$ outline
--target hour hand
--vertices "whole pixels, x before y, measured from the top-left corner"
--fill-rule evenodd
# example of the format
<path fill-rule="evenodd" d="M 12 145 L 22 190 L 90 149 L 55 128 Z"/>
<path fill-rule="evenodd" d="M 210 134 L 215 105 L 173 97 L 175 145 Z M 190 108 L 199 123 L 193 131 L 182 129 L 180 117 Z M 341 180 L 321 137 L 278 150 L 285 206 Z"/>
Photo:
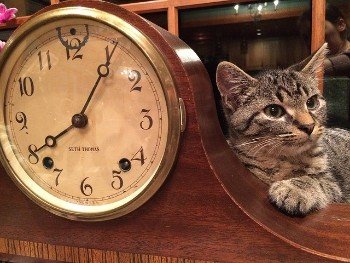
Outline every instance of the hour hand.
<path fill-rule="evenodd" d="M 75 126 L 73 124 L 61 132 L 57 135 L 56 136 L 48 135 L 45 139 L 45 144 L 38 148 L 36 151 L 40 151 L 42 149 L 46 147 L 51 147 L 49 148 L 55 147 L 57 143 L 57 139 L 64 135 L 65 134 L 71 129 Z"/>

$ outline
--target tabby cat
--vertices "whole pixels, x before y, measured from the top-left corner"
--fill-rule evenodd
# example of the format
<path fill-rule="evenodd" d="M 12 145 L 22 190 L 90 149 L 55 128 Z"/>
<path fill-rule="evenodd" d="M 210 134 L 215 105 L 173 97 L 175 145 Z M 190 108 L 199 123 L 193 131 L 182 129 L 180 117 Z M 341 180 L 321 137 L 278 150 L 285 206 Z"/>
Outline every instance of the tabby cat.
<path fill-rule="evenodd" d="M 318 91 L 317 76 L 321 69 L 327 50 L 327 44 L 324 44 L 301 71 L 291 69 L 266 71 L 253 78 L 232 63 L 226 62 L 220 63 L 217 69 L 217 84 L 222 97 L 223 106 L 229 126 L 229 136 L 228 141 L 233 150 L 248 169 L 263 182 L 269 185 L 269 200 L 282 211 L 290 215 L 303 216 L 312 211 L 320 209 L 333 202 L 350 202 L 350 160 L 349 156 L 350 142 L 350 132 L 340 129 L 334 129 L 326 128 L 326 101 Z"/>

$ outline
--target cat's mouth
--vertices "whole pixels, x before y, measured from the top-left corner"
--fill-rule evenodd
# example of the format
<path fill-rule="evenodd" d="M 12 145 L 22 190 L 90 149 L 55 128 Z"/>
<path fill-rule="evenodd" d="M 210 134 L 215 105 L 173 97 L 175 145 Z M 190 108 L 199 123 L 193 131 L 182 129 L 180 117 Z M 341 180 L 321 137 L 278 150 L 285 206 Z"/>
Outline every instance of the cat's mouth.
<path fill-rule="evenodd" d="M 286 150 L 285 153 L 287 153 L 287 152 L 292 155 L 299 154 L 306 151 L 315 146 L 315 145 L 320 138 L 323 132 L 319 131 L 315 131 L 315 132 L 309 135 L 304 134 L 302 133 L 296 134 L 291 138 L 285 139 L 284 142 Z"/>
<path fill-rule="evenodd" d="M 285 143 L 289 145 L 296 145 L 300 146 L 302 145 L 312 143 L 310 144 L 317 142 L 321 136 L 321 133 L 316 133 L 314 134 L 313 134 L 306 136 L 302 134 L 303 135 L 294 135 L 296 136 L 292 138 L 294 139 L 288 139 L 284 140 Z"/>
<path fill-rule="evenodd" d="M 298 129 L 297 129 L 292 132 L 290 137 L 285 140 L 288 144 L 292 144 L 300 146 L 301 145 L 307 144 L 311 144 L 317 142 L 321 136 L 323 131 L 324 130 L 317 125 L 314 129 L 312 133 L 309 134 L 305 132 Z"/>
<path fill-rule="evenodd" d="M 278 136 L 280 141 L 281 141 L 280 147 L 283 148 L 282 154 L 290 155 L 294 155 L 299 154 L 306 151 L 315 146 L 315 145 L 321 136 L 322 134 L 322 129 L 315 129 L 315 131 L 309 135 L 303 132 L 296 131 L 279 135 L 276 136 Z"/>

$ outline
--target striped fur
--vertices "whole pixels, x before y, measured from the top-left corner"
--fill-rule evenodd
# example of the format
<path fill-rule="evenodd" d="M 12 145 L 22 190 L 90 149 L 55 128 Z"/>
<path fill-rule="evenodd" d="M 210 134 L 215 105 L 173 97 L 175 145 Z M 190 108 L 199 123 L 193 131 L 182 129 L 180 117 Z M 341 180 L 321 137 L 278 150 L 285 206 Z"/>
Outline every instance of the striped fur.
<path fill-rule="evenodd" d="M 217 84 L 223 99 L 223 106 L 229 125 L 229 143 L 236 154 L 249 170 L 262 181 L 270 185 L 269 194 L 269 200 L 282 211 L 290 215 L 305 215 L 312 211 L 320 209 L 332 202 L 350 202 L 350 158 L 345 154 L 350 147 L 350 133 L 346 130 L 325 128 L 326 118 L 326 102 L 317 89 L 317 68 L 322 64 L 327 46 L 323 46 L 314 56 L 309 63 L 302 71 L 298 72 L 291 69 L 266 71 L 254 78 L 248 75 L 236 66 L 228 62 L 223 62 L 219 64 L 217 72 Z M 283 109 L 283 115 L 276 117 L 272 116 L 267 109 L 273 105 L 277 105 Z"/>

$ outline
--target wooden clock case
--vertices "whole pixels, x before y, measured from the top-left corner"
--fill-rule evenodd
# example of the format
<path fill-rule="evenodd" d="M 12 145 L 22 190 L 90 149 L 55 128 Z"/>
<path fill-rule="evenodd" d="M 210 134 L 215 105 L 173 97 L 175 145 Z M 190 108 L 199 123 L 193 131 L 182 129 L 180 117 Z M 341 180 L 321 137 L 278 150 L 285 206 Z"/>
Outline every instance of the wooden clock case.
<path fill-rule="evenodd" d="M 80 5 L 95 8 L 114 13 L 146 34 L 166 59 L 178 90 L 179 96 L 184 100 L 187 113 L 187 126 L 183 135 L 177 161 L 172 172 L 163 186 L 148 202 L 135 211 L 120 218 L 108 221 L 94 223 L 71 221 L 54 215 L 42 209 L 27 198 L 13 183 L 1 167 L 0 172 L 0 259 L 19 262 L 36 262 L 50 260 L 70 262 L 179 262 L 215 261 L 246 262 L 250 261 L 259 262 L 323 262 L 335 260 L 350 261 L 350 209 L 345 205 L 338 204 L 303 218 L 291 218 L 281 213 L 269 204 L 267 197 L 267 187 L 248 172 L 231 152 L 223 135 L 218 121 L 212 89 L 208 75 L 203 65 L 195 53 L 178 38 L 142 18 L 115 5 L 94 1 L 74 1 L 48 7 L 41 12 L 67 6 Z"/>

